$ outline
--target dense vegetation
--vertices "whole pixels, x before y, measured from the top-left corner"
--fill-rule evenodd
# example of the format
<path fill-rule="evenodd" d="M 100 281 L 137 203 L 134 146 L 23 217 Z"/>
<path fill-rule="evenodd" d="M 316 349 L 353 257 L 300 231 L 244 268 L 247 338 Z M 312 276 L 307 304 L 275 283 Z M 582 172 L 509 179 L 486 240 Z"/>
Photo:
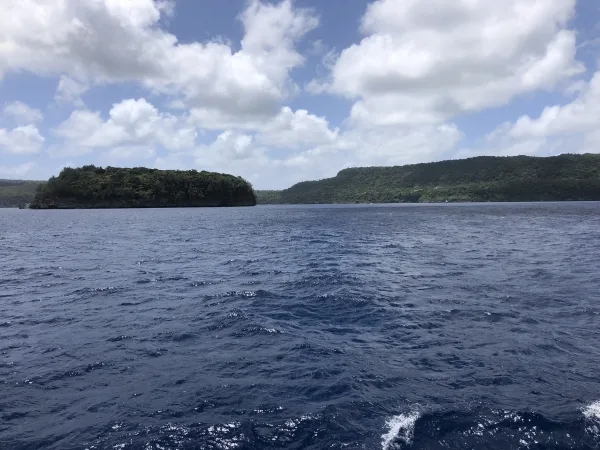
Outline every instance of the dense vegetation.
<path fill-rule="evenodd" d="M 256 190 L 257 202 L 259 204 L 279 204 L 284 203 L 282 196 L 282 191 L 272 190 Z"/>
<path fill-rule="evenodd" d="M 578 155 L 566 154 L 554 157 L 483 157 L 392 167 L 376 167 L 344 169 L 333 178 L 316 181 L 302 182 L 282 191 L 257 191 L 258 203 L 376 203 L 421 202 L 530 201 L 600 200 L 600 155 L 592 154 Z"/>
<path fill-rule="evenodd" d="M 252 206 L 256 204 L 256 197 L 251 185 L 240 177 L 210 172 L 162 170 L 142 168 L 117 168 L 111 167 L 103 168 L 90 165 L 80 168 L 64 168 L 58 177 L 53 177 L 40 186 L 30 207 L 35 209 L 74 208 L 116 208 L 139 207 L 191 207 L 214 206 Z"/>
<path fill-rule="evenodd" d="M 11 180 L 6 180 L 0 179 L 0 207 L 14 207 L 25 206 L 33 201 L 36 191 L 41 182 L 35 181 Z"/>

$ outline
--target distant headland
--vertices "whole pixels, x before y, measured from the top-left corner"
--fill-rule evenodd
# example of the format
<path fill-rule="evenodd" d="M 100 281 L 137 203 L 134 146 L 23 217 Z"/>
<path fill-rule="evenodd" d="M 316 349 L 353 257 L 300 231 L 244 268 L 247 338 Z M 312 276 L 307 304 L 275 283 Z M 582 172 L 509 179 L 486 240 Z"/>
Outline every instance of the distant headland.
<path fill-rule="evenodd" d="M 38 186 L 44 182 L 40 181 L 28 181 L 22 180 L 0 179 L 0 208 L 14 208 L 18 207 L 23 208 L 27 207 L 33 200 Z"/>
<path fill-rule="evenodd" d="M 578 201 L 591 200 L 600 201 L 600 154 L 565 154 L 552 157 L 531 157 L 527 156 L 499 157 L 482 156 L 465 159 L 389 167 L 371 167 L 343 169 L 336 177 L 315 181 L 300 182 L 282 191 L 257 191 L 258 204 L 316 204 L 353 203 L 408 203 L 451 202 Z"/>
<path fill-rule="evenodd" d="M 46 182 L 40 184 L 29 206 L 32 209 L 72 209 L 95 208 L 141 208 L 188 207 L 256 206 L 256 197 L 251 185 L 242 178 L 231 175 L 202 171 L 163 170 L 143 168 L 132 168 L 98 167 L 90 165 L 79 168 L 64 168 L 57 177 L 52 177 Z"/>

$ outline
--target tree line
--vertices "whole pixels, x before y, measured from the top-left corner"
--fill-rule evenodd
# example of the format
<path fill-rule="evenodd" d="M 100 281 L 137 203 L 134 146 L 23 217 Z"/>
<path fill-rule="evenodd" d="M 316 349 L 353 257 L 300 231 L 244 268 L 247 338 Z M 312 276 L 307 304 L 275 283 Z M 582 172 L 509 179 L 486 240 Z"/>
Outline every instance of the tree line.
<path fill-rule="evenodd" d="M 64 168 L 58 176 L 50 178 L 47 182 L 40 185 L 30 206 L 34 209 L 79 208 L 169 207 L 234 206 L 252 206 L 256 204 L 256 197 L 252 186 L 243 178 L 225 174 L 203 171 L 162 170 L 139 167 L 133 168 L 99 167 L 89 165 L 79 168 Z"/>
<path fill-rule="evenodd" d="M 283 191 L 257 191 L 258 203 L 377 203 L 430 202 L 545 201 L 582 200 L 600 200 L 600 154 L 566 154 L 553 157 L 530 157 L 526 156 L 504 157 L 492 157 L 486 156 L 455 160 L 401 166 L 352 168 L 342 170 L 333 178 L 298 183 Z"/>

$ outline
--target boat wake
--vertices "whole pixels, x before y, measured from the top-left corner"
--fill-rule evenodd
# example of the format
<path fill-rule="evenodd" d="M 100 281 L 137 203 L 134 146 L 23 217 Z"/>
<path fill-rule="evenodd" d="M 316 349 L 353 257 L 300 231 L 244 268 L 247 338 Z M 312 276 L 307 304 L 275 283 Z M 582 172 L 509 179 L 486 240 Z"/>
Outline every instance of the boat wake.
<path fill-rule="evenodd" d="M 470 411 L 454 411 L 406 412 L 388 418 L 385 423 L 385 431 L 381 436 L 381 450 L 441 448 L 450 448 L 454 449 L 473 448 L 502 449 L 506 448 L 527 449 L 545 448 L 560 449 L 564 448 L 591 449 L 600 448 L 600 401 L 595 401 L 577 411 L 573 411 L 573 419 L 559 421 L 535 412 L 522 412 L 503 410 L 481 409 Z"/>
<path fill-rule="evenodd" d="M 418 412 L 414 412 L 406 414 L 401 414 L 394 416 L 386 421 L 386 425 L 388 428 L 388 432 L 382 435 L 382 450 L 390 450 L 400 448 L 399 444 L 410 444 L 412 439 L 416 422 L 420 416 Z"/>

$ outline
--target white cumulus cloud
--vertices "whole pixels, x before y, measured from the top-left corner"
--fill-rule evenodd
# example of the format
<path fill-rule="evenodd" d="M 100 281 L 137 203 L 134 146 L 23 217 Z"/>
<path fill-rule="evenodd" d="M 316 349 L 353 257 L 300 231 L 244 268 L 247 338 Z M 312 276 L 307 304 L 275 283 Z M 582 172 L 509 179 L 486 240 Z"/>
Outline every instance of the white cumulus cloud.
<path fill-rule="evenodd" d="M 2 151 L 17 155 L 24 155 L 39 153 L 44 145 L 45 139 L 40 133 L 36 126 L 29 124 L 31 125 L 21 126 L 11 129 L 0 129 L 0 152 Z"/>
<path fill-rule="evenodd" d="M 331 130 L 326 117 L 319 117 L 311 114 L 306 110 L 299 110 L 293 111 L 288 107 L 284 107 L 276 117 L 262 126 L 258 138 L 259 142 L 266 145 L 283 148 L 301 148 L 307 146 L 311 146 L 322 145 L 335 142 L 338 136 L 339 130 Z"/>
<path fill-rule="evenodd" d="M 225 162 L 235 160 L 244 160 L 257 156 L 257 151 L 253 145 L 253 136 L 228 130 L 218 135 L 213 143 L 199 147 L 196 151 L 199 163 L 217 160 Z"/>
<path fill-rule="evenodd" d="M 578 97 L 573 101 L 565 105 L 557 105 L 546 107 L 537 119 L 527 116 L 520 117 L 508 132 L 510 136 L 517 138 L 530 137 L 546 137 L 566 134 L 597 131 L 600 120 L 600 72 L 596 72 L 588 84 L 581 87 Z"/>
<path fill-rule="evenodd" d="M 161 113 L 151 104 L 141 97 L 140 99 L 128 99 L 114 105 L 109 112 L 108 120 L 104 120 L 99 112 L 94 112 L 86 110 L 75 110 L 68 119 L 57 127 L 54 132 L 57 136 L 64 139 L 67 153 L 75 154 L 88 152 L 95 149 L 111 149 L 113 153 L 121 150 L 130 155 L 133 149 L 146 149 L 158 146 L 175 151 L 194 147 L 197 134 L 195 127 L 189 125 L 182 119 L 171 114 Z"/>
<path fill-rule="evenodd" d="M 551 89 L 558 83 L 584 70 L 583 65 L 575 60 L 576 46 L 576 32 L 568 28 L 575 6 L 575 0 L 508 0 L 501 2 L 490 0 L 379 0 L 370 4 L 362 20 L 361 29 L 366 36 L 359 42 L 343 50 L 335 62 L 328 80 L 312 83 L 311 88 L 340 94 L 356 100 L 350 116 L 357 122 L 384 125 L 432 123 L 448 120 L 460 113 L 504 105 L 517 95 L 540 89 Z"/>
<path fill-rule="evenodd" d="M 546 106 L 538 117 L 522 116 L 515 121 L 502 124 L 487 136 L 485 150 L 507 155 L 525 154 L 536 155 L 549 155 L 568 152 L 573 153 L 597 153 L 600 146 L 600 132 L 597 127 L 600 122 L 600 72 L 596 72 L 588 83 L 583 83 L 580 87 L 578 96 L 569 103 L 560 105 Z"/>
<path fill-rule="evenodd" d="M 54 1 L 21 0 L 17 2 L 0 0 L 0 16 L 12 18 L 0 26 L 0 80 L 5 72 L 29 71 L 39 75 L 62 76 L 56 93 L 59 100 L 76 101 L 90 83 L 136 82 L 156 92 L 173 95 L 190 105 L 218 115 L 246 118 L 265 117 L 277 114 L 282 101 L 298 89 L 289 74 L 292 69 L 303 64 L 304 58 L 295 50 L 295 42 L 318 25 L 318 20 L 310 10 L 295 8 L 290 0 L 274 4 L 250 1 L 240 17 L 244 30 L 241 48 L 235 51 L 228 45 L 216 39 L 205 43 L 196 42 L 180 43 L 175 35 L 160 28 L 160 18 L 173 12 L 174 2 L 146 0 L 68 0 Z"/>
<path fill-rule="evenodd" d="M 10 117 L 14 119 L 18 124 L 23 125 L 32 124 L 43 120 L 43 114 L 39 109 L 33 108 L 24 103 L 20 101 L 14 101 L 5 105 L 3 112 L 6 117 Z"/>
<path fill-rule="evenodd" d="M 60 78 L 56 93 L 55 98 L 59 103 L 73 104 L 78 107 L 84 107 L 81 97 L 82 94 L 87 91 L 88 87 L 85 83 L 75 80 L 68 76 L 62 75 Z"/>

